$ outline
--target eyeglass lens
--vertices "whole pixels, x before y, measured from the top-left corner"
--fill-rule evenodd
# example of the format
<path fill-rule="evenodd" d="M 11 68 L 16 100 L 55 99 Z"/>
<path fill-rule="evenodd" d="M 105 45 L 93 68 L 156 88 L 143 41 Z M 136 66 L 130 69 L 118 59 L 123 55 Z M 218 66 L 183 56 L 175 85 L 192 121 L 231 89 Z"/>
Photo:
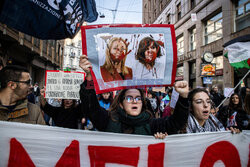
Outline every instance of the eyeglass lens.
<path fill-rule="evenodd" d="M 142 100 L 142 98 L 141 97 L 137 97 L 133 98 L 132 96 L 126 96 L 125 98 L 127 102 L 131 103 L 132 102 L 135 100 L 137 102 L 141 102 Z"/>

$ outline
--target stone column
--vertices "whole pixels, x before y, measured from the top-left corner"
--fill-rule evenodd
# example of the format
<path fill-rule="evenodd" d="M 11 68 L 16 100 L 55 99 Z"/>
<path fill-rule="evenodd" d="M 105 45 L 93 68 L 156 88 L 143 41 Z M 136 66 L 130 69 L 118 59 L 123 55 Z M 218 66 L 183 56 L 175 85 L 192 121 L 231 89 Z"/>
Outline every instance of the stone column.
<path fill-rule="evenodd" d="M 202 21 L 198 19 L 196 25 L 196 86 L 202 86 L 202 79 L 200 75 L 201 71 L 200 72 L 200 67 L 202 62 L 201 57 L 202 54 L 201 47 L 203 44 L 203 34 Z"/>

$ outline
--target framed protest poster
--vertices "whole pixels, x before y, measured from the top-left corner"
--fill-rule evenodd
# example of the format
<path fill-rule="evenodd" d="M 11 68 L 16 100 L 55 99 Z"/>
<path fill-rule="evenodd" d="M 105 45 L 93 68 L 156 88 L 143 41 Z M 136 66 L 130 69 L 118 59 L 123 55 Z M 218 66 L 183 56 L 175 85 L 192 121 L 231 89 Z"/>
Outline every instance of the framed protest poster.
<path fill-rule="evenodd" d="M 50 70 L 46 70 L 45 83 L 45 88 L 46 86 L 45 93 L 45 98 L 49 98 L 66 99 L 80 99 L 79 91 L 80 89 L 80 84 L 83 83 L 85 77 L 85 73 L 83 72 L 70 72 L 66 71 Z"/>
<path fill-rule="evenodd" d="M 177 61 L 177 51 L 175 33 L 173 25 L 165 25 L 161 24 L 157 25 L 125 24 L 116 24 L 114 25 L 99 25 L 83 26 L 81 27 L 82 33 L 82 46 L 83 54 L 87 55 L 89 61 L 93 64 L 92 75 L 97 94 L 109 91 L 118 90 L 124 88 L 144 87 L 148 86 L 152 87 L 161 86 L 172 86 L 175 80 Z"/>

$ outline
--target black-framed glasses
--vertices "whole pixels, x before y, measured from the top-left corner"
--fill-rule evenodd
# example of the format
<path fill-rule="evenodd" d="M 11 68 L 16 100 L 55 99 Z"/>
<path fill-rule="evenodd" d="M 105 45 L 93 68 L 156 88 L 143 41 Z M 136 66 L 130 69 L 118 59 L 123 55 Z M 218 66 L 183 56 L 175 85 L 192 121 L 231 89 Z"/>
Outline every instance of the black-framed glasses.
<path fill-rule="evenodd" d="M 14 81 L 12 82 L 24 83 L 28 85 L 31 85 L 32 84 L 32 80 L 30 79 L 26 81 Z"/>
<path fill-rule="evenodd" d="M 131 103 L 135 101 L 137 103 L 142 103 L 142 97 L 140 96 L 133 98 L 135 97 L 130 96 L 126 96 L 124 99 L 129 103 Z"/>

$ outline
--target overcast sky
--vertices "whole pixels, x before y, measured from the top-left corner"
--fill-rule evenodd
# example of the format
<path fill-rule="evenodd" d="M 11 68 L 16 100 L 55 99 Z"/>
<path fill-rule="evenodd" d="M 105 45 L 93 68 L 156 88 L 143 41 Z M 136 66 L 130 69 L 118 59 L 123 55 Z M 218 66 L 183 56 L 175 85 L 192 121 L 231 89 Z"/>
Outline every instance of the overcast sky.
<path fill-rule="evenodd" d="M 97 21 L 96 21 L 90 24 L 112 24 L 114 20 L 114 23 L 130 23 L 141 24 L 142 22 L 142 0 L 96 0 L 96 4 L 98 13 L 102 15 L 105 15 L 105 18 L 102 18 L 98 17 Z M 116 14 L 115 14 L 116 5 L 118 1 L 120 1 L 119 2 Z M 113 19 L 114 13 L 115 15 L 115 20 Z"/>

